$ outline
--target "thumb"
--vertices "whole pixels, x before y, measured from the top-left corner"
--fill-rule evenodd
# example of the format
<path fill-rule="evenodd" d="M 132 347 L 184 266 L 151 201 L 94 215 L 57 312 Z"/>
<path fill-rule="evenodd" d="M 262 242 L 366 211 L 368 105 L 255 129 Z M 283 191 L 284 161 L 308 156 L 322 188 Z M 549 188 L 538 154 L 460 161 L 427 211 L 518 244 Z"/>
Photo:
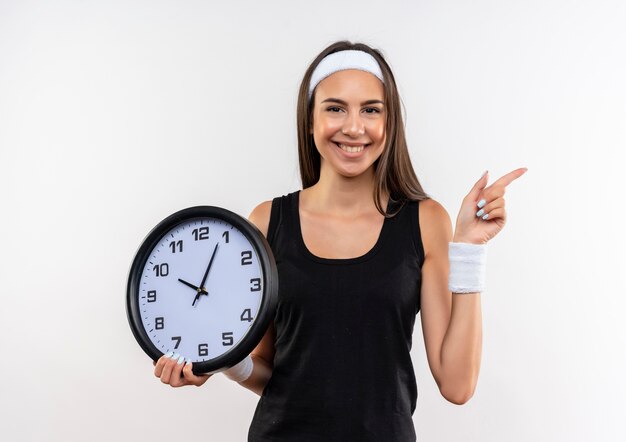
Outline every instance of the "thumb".
<path fill-rule="evenodd" d="M 479 180 L 475 183 L 470 192 L 468 196 L 477 200 L 480 193 L 486 186 L 488 181 L 488 171 L 485 171 L 484 173 Z"/>

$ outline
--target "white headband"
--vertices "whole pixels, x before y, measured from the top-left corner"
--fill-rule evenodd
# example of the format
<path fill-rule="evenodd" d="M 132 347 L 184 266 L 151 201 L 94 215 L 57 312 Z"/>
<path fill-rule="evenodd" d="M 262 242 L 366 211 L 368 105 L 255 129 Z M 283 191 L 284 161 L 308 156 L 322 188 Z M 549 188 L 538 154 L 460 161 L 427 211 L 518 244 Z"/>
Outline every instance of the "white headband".
<path fill-rule="evenodd" d="M 334 73 L 343 70 L 354 69 L 368 72 L 374 75 L 384 83 L 383 74 L 377 61 L 372 55 L 366 52 L 358 50 L 345 50 L 330 54 L 324 58 L 320 62 L 312 73 L 309 87 L 308 96 L 310 101 L 314 88 L 324 79 Z"/>

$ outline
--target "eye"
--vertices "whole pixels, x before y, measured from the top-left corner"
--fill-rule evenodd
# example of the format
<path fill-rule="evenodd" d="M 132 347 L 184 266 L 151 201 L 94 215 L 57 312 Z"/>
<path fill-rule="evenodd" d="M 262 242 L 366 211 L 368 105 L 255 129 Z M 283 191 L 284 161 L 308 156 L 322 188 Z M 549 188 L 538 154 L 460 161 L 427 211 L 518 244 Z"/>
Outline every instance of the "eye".
<path fill-rule="evenodd" d="M 380 109 L 373 107 L 369 107 L 371 108 L 365 108 L 364 111 L 369 114 L 378 113 L 380 113 Z"/>
<path fill-rule="evenodd" d="M 335 106 L 331 106 L 327 108 L 327 111 L 333 112 L 337 112 L 341 111 L 341 108 Z"/>

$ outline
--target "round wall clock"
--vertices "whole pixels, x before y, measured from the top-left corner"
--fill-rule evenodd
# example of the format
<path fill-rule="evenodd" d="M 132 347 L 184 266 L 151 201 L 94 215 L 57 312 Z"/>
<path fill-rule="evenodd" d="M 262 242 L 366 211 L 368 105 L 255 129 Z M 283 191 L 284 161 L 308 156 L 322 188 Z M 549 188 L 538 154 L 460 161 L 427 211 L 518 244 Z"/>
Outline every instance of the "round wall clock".
<path fill-rule="evenodd" d="M 126 306 L 128 319 L 135 338 L 143 350 L 155 361 L 165 353 L 172 351 L 191 359 L 195 374 L 220 372 L 236 364 L 247 356 L 261 340 L 275 312 L 278 287 L 277 268 L 269 245 L 261 232 L 246 219 L 226 209 L 212 206 L 197 206 L 176 212 L 159 223 L 142 242 L 133 260 L 128 277 Z"/>

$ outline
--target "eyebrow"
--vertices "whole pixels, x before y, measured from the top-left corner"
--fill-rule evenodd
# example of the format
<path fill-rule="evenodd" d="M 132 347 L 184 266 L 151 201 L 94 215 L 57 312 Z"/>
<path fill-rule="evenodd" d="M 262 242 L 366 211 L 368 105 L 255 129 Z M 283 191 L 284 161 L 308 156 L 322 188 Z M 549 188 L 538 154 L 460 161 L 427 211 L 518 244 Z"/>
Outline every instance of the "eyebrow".
<path fill-rule="evenodd" d="M 327 98 L 320 103 L 333 102 L 346 106 L 349 104 L 345 101 L 337 98 Z M 361 103 L 361 106 L 375 104 L 380 104 L 384 105 L 384 101 L 380 100 L 372 99 L 371 100 L 367 100 Z"/>

